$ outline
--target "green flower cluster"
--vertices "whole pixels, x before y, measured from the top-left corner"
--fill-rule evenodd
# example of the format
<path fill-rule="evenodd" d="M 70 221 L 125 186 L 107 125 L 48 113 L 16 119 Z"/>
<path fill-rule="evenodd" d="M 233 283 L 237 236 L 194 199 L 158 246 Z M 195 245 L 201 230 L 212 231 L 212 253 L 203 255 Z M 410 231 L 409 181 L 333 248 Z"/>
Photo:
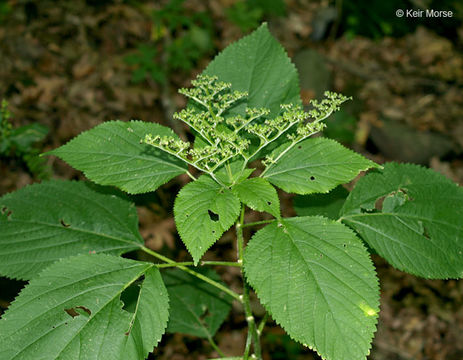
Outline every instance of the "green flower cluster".
<path fill-rule="evenodd" d="M 347 100 L 345 96 L 329 92 L 325 93 L 326 98 L 320 102 L 312 101 L 313 109 L 307 112 L 299 105 L 287 104 L 281 105 L 280 115 L 274 118 L 269 118 L 270 110 L 265 108 L 247 108 L 244 115 L 232 115 L 224 116 L 229 109 L 248 96 L 247 92 L 232 90 L 230 83 L 219 81 L 216 76 L 200 75 L 192 82 L 193 88 L 178 91 L 195 102 L 189 105 L 186 109 L 174 114 L 174 118 L 187 124 L 203 140 L 193 147 L 190 143 L 171 137 L 147 135 L 143 141 L 183 160 L 197 169 L 210 174 L 236 156 L 240 156 L 244 159 L 245 165 L 262 149 L 285 133 L 289 142 L 288 148 L 316 133 L 322 131 L 326 124 L 321 122 Z M 269 166 L 278 160 L 268 156 L 264 161 L 264 165 Z M 251 143 L 255 144 L 250 151 Z"/>

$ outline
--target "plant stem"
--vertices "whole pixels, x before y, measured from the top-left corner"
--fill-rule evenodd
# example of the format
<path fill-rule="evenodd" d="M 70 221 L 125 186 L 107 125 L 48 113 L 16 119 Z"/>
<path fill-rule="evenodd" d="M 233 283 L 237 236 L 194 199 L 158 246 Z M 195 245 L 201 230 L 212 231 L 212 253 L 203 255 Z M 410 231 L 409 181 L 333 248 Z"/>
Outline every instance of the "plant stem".
<path fill-rule="evenodd" d="M 200 279 L 217 288 L 226 293 L 241 303 L 244 303 L 240 295 L 223 285 L 213 280 L 206 276 L 188 268 L 180 263 L 178 263 L 142 245 L 141 250 L 169 264 L 178 268 L 183 271 L 187 272 L 187 273 Z"/>
<path fill-rule="evenodd" d="M 202 261 L 201 260 L 200 265 L 210 265 L 227 266 L 240 267 L 243 265 L 238 262 L 234 262 L 218 261 Z"/>
<path fill-rule="evenodd" d="M 178 267 L 179 266 L 189 266 L 194 265 L 193 262 L 172 262 L 174 263 L 156 264 L 154 265 L 158 268 Z"/>
<path fill-rule="evenodd" d="M 228 266 L 239 267 L 243 266 L 240 263 L 236 262 L 216 261 L 201 261 L 200 264 L 202 266 Z M 194 266 L 194 262 L 173 262 L 171 263 L 159 264 L 155 264 L 156 267 L 161 268 L 173 267 L 182 266 Z"/>
<path fill-rule="evenodd" d="M 243 357 L 243 360 L 248 360 L 249 358 L 250 349 L 252 342 L 254 345 L 254 353 L 257 357 L 257 359 L 262 360 L 260 345 L 260 341 L 256 326 L 255 319 L 253 315 L 250 303 L 249 292 L 249 286 L 245 280 L 244 271 L 242 267 L 241 271 L 243 279 L 243 293 L 242 297 L 244 308 L 246 320 L 248 324 L 248 331 L 245 349 Z M 244 213 L 246 207 L 242 206 L 239 220 L 236 224 L 237 242 L 238 258 L 239 258 L 238 262 L 242 264 L 243 263 L 244 247 L 243 231 L 244 217 Z"/>
<path fill-rule="evenodd" d="M 210 344 L 219 355 L 219 356 L 224 357 L 226 356 L 218 346 L 215 342 L 211 336 L 208 336 L 208 340 Z"/>
<path fill-rule="evenodd" d="M 194 181 L 198 179 L 188 171 L 186 172 L 189 177 L 193 180 L 194 180 Z"/>
<path fill-rule="evenodd" d="M 276 220 L 277 219 L 271 219 L 269 220 L 264 220 L 255 222 L 247 223 L 242 225 L 243 228 L 248 227 L 255 226 L 263 224 L 267 224 L 272 222 Z"/>
<path fill-rule="evenodd" d="M 263 329 L 265 326 L 269 316 L 266 312 L 260 323 L 258 327 L 258 335 L 260 336 L 263 330 Z"/>

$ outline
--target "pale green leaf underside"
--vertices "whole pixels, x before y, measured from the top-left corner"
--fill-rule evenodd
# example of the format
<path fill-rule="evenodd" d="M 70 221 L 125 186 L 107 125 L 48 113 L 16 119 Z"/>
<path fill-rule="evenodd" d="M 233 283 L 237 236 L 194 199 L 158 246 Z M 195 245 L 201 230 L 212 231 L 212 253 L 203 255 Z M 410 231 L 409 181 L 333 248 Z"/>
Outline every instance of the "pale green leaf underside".
<path fill-rule="evenodd" d="M 203 175 L 197 180 L 186 185 L 179 193 L 175 201 L 174 208 L 175 221 L 179 235 L 193 258 L 195 263 L 198 263 L 203 254 L 209 249 L 234 222 L 239 215 L 240 207 L 240 202 L 230 189 L 224 188 L 218 184 L 207 175 Z"/>
<path fill-rule="evenodd" d="M 168 312 L 168 296 L 158 271 L 149 264 L 107 255 L 97 254 L 95 255 L 81 255 L 59 261 L 43 271 L 27 285 L 0 320 L 0 356 L 1 360 L 38 359 L 86 360 L 143 359 L 147 356 L 146 349 L 152 349 L 163 334 L 167 324 Z M 119 298 L 122 291 L 145 273 L 146 278 L 141 291 L 139 312 L 134 314 L 122 310 L 122 304 Z M 130 342 L 143 343 L 143 356 L 132 351 L 133 347 Z M 140 330 L 152 331 L 142 335 Z M 148 310 L 157 314 L 148 314 Z"/>
<path fill-rule="evenodd" d="M 0 218 L 0 273 L 11 278 L 29 279 L 56 260 L 66 257 L 84 253 L 102 252 L 117 255 L 133 250 L 144 244 L 138 230 L 138 219 L 135 206 L 123 197 L 108 189 L 82 182 L 60 181 L 48 181 L 23 188 L 0 198 L 0 208 L 4 214 Z"/>
<path fill-rule="evenodd" d="M 147 134 L 177 137 L 171 130 L 158 124 L 139 121 L 124 122 L 120 121 L 110 121 L 97 126 L 92 129 L 81 134 L 66 144 L 48 153 L 58 156 L 75 168 L 82 171 L 91 180 L 102 185 L 114 185 L 125 191 L 133 194 L 153 191 L 174 177 L 186 172 L 187 168 L 182 161 L 151 146 L 140 142 Z"/>
<path fill-rule="evenodd" d="M 379 309 L 379 288 L 374 268 L 367 251 L 361 242 L 350 229 L 341 224 L 322 217 L 296 217 L 282 220 L 281 225 L 273 223 L 260 230 L 253 236 L 245 250 L 244 265 L 246 276 L 264 306 L 292 338 L 317 351 L 324 359 L 333 360 L 345 359 L 354 360 L 366 359 L 375 328 Z"/>
<path fill-rule="evenodd" d="M 305 140 L 295 146 L 279 159 L 277 163 L 268 170 L 264 177 L 269 181 L 280 188 L 289 193 L 303 194 L 320 193 L 326 193 L 338 185 L 348 182 L 357 176 L 359 172 L 374 167 L 378 167 L 375 163 L 352 151 L 344 147 L 335 141 L 324 138 L 314 138 Z"/>
<path fill-rule="evenodd" d="M 262 178 L 253 178 L 244 180 L 240 183 L 233 186 L 232 190 L 244 204 L 254 210 L 267 212 L 278 218 L 280 217 L 280 205 L 278 196 L 276 190 L 269 182 Z"/>
<path fill-rule="evenodd" d="M 372 173 L 359 180 L 346 202 L 341 213 L 343 222 L 355 229 L 367 243 L 396 268 L 426 278 L 463 278 L 463 189 L 436 172 L 416 165 L 388 163 L 382 172 Z M 375 205 L 383 211 L 374 210 Z"/>
<path fill-rule="evenodd" d="M 165 271 L 162 275 L 169 294 L 170 304 L 170 316 L 167 329 L 167 332 L 176 333 L 176 332 L 204 338 L 209 338 L 213 337 L 227 316 L 231 308 L 231 298 L 225 293 L 203 281 L 184 272 L 179 270 L 174 270 L 170 271 Z M 221 282 L 219 277 L 212 269 L 208 269 L 202 273 L 216 281 Z"/>
<path fill-rule="evenodd" d="M 232 112 L 244 112 L 244 107 L 267 107 L 271 112 L 272 116 L 278 115 L 280 108 L 280 104 L 292 103 L 301 104 L 298 75 L 297 70 L 288 57 L 284 49 L 270 33 L 265 23 L 255 31 L 249 35 L 230 45 L 216 57 L 207 67 L 203 74 L 218 76 L 219 80 L 231 83 L 233 90 L 246 91 L 250 94 L 248 99 L 236 107 Z"/>

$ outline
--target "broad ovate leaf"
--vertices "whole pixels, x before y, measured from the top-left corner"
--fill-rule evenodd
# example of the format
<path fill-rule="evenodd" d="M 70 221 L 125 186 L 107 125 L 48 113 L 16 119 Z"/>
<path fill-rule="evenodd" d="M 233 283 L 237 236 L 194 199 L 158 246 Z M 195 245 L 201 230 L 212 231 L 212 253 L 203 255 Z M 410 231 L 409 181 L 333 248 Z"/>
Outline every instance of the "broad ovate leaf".
<path fill-rule="evenodd" d="M 141 360 L 146 358 L 149 352 L 157 344 L 165 330 L 168 318 L 168 295 L 158 270 L 153 265 L 103 254 L 81 255 L 56 262 L 44 270 L 27 285 L 0 320 L 0 356 L 1 360 L 26 359 L 100 359 Z M 123 290 L 142 276 L 146 275 L 140 290 L 137 310 L 133 313 L 123 310 L 120 296 Z"/>
<path fill-rule="evenodd" d="M 168 292 L 170 301 L 170 315 L 167 330 L 166 332 L 187 334 L 203 338 L 212 338 L 228 315 L 231 308 L 231 303 L 233 299 L 227 294 L 213 286 L 187 273 L 180 270 L 164 271 L 162 275 Z M 220 278 L 212 269 L 207 269 L 203 274 L 216 281 L 220 282 Z"/>
<path fill-rule="evenodd" d="M 0 211 L 4 214 L 0 218 L 0 274 L 13 278 L 30 279 L 47 266 L 59 259 L 79 254 L 98 253 L 102 252 L 117 255 L 133 250 L 143 245 L 143 240 L 138 231 L 138 219 L 135 206 L 122 195 L 110 189 L 82 182 L 54 180 L 28 186 L 0 198 Z"/>
<path fill-rule="evenodd" d="M 250 178 L 252 179 L 247 179 L 233 186 L 232 190 L 244 204 L 254 210 L 267 212 L 278 218 L 280 217 L 280 205 L 277 193 L 274 187 L 266 180 L 262 178 Z"/>
<path fill-rule="evenodd" d="M 231 190 L 220 185 L 207 175 L 203 175 L 197 180 L 186 185 L 179 193 L 175 201 L 174 208 L 175 222 L 180 236 L 194 260 L 196 265 L 207 249 L 211 246 L 219 239 L 224 232 L 230 228 L 239 215 L 240 207 L 240 201 Z"/>
<path fill-rule="evenodd" d="M 245 250 L 244 267 L 247 279 L 256 292 L 263 305 L 292 338 L 317 351 L 324 359 L 331 360 L 347 359 L 352 360 L 364 360 L 369 352 L 371 341 L 376 327 L 377 315 L 379 308 L 379 287 L 374 268 L 366 248 L 350 229 L 340 223 L 321 217 L 298 217 L 285 219 L 278 223 L 273 223 L 260 230 L 253 236 Z"/>
<path fill-rule="evenodd" d="M 343 222 L 356 230 L 363 239 L 380 255 L 398 269 L 426 278 L 463 278 L 463 189 L 442 175 L 417 165 L 388 163 L 381 172 L 373 172 L 360 179 L 346 201 L 341 213 Z"/>
<path fill-rule="evenodd" d="M 268 181 L 289 193 L 303 194 L 320 193 L 326 193 L 338 185 L 348 182 L 357 176 L 361 171 L 378 166 L 377 164 L 350 150 L 333 140 L 322 138 L 313 138 L 304 140 L 285 153 L 275 164 L 271 166 L 264 176 Z"/>
<path fill-rule="evenodd" d="M 220 81 L 232 83 L 232 90 L 245 91 L 249 94 L 247 99 L 234 108 L 233 112 L 244 112 L 245 107 L 268 108 L 273 116 L 279 115 L 280 104 L 294 103 L 292 104 L 301 104 L 298 74 L 296 68 L 291 62 L 284 49 L 270 33 L 267 25 L 263 24 L 255 31 L 249 35 L 230 45 L 216 57 L 207 67 L 204 74 L 217 76 Z"/>
<path fill-rule="evenodd" d="M 102 185 L 113 185 L 131 194 L 143 193 L 156 190 L 160 186 L 175 177 L 186 172 L 188 166 L 180 160 L 156 148 L 140 142 L 148 134 L 163 136 L 177 137 L 171 130 L 158 124 L 139 121 L 124 122 L 120 121 L 109 121 L 81 134 L 64 145 L 48 153 L 59 157 L 75 168 L 82 171 L 91 180 Z"/>

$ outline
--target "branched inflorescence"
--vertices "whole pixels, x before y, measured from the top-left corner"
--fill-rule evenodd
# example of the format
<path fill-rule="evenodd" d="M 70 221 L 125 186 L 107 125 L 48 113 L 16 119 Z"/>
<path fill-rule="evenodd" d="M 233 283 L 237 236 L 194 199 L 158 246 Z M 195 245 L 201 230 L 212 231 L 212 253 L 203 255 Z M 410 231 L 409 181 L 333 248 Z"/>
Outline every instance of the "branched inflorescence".
<path fill-rule="evenodd" d="M 300 105 L 286 104 L 281 105 L 280 115 L 274 118 L 269 118 L 270 111 L 265 108 L 246 108 L 244 116 L 228 114 L 224 116 L 229 109 L 248 96 L 247 92 L 232 90 L 230 83 L 219 81 L 217 76 L 199 75 L 197 79 L 192 81 L 193 88 L 179 90 L 179 92 L 194 101 L 195 105 L 191 105 L 185 109 L 174 114 L 174 118 L 182 121 L 192 128 L 202 140 L 201 145 L 196 145 L 193 149 L 190 143 L 171 137 L 148 134 L 143 141 L 183 160 L 197 169 L 210 174 L 214 178 L 213 172 L 236 156 L 241 156 L 244 160 L 244 166 L 262 149 L 285 133 L 288 140 L 287 150 L 297 143 L 322 130 L 326 125 L 321 122 L 340 106 L 347 98 L 336 93 L 326 92 L 325 97 L 321 102 L 312 101 L 313 110 L 305 112 Z M 263 161 L 267 168 L 281 157 L 281 153 L 277 158 L 268 157 Z M 258 144 L 251 149 L 251 140 L 255 138 Z"/>

